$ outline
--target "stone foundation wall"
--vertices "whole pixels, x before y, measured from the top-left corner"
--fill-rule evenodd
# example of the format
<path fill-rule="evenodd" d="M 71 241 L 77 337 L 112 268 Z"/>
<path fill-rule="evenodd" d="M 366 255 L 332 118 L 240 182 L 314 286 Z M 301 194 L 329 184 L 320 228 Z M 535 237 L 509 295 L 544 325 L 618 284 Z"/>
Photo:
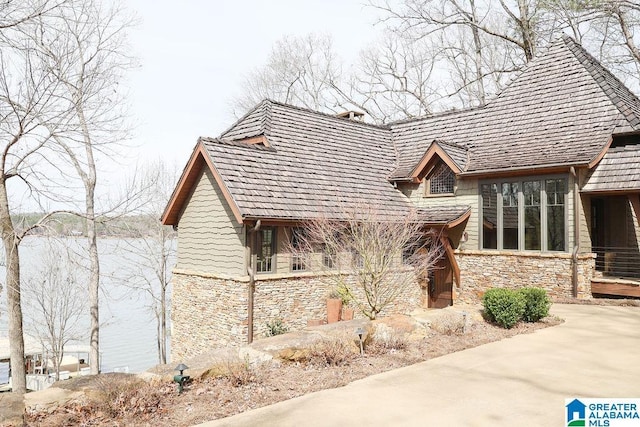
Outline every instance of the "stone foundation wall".
<path fill-rule="evenodd" d="M 200 276 L 196 274 L 184 274 L 174 271 L 172 283 L 173 287 L 171 318 L 172 323 L 171 356 L 172 363 L 223 346 L 239 346 L 246 343 L 248 318 L 247 309 L 247 281 Z M 258 339 L 264 336 L 267 329 L 265 324 L 279 317 L 291 331 L 303 329 L 309 320 L 326 319 L 326 299 L 331 290 L 335 288 L 335 281 L 325 275 L 314 276 L 310 274 L 301 277 L 259 278 L 255 283 L 254 306 L 254 338 Z M 407 287 L 381 314 L 406 313 L 421 305 L 424 300 L 423 290 L 416 284 Z M 355 318 L 364 317 L 356 309 Z M 353 283 L 353 278 L 345 277 L 346 281 Z"/>
<path fill-rule="evenodd" d="M 172 278 L 171 339 L 171 361 L 177 363 L 188 357 L 196 355 L 218 347 L 236 344 L 240 336 L 246 336 L 247 305 L 246 300 L 246 283 L 240 283 L 235 281 L 195 275 L 180 274 L 174 271 Z"/>
<path fill-rule="evenodd" d="M 254 332 L 257 339 L 266 332 L 266 323 L 278 318 L 282 319 L 284 324 L 292 330 L 298 330 L 306 327 L 308 320 L 326 319 L 326 300 L 328 295 L 336 286 L 336 282 L 329 277 L 321 275 L 313 277 L 286 278 L 256 281 L 256 286 L 254 312 Z M 393 313 L 406 313 L 418 307 L 422 302 L 422 291 L 416 282 L 406 288 L 394 301 L 382 311 L 381 316 Z M 352 277 L 344 277 L 345 282 L 349 283 L 359 296 L 359 300 L 364 301 L 362 293 L 353 285 L 356 280 Z M 355 318 L 364 317 L 355 307 Z"/>
<path fill-rule="evenodd" d="M 517 288 L 531 286 L 544 288 L 552 298 L 557 297 L 572 297 L 572 258 L 569 253 L 551 254 L 511 252 L 460 251 L 455 254 L 461 270 L 462 289 L 458 291 L 455 303 L 480 303 L 485 291 L 494 287 Z M 591 282 L 595 269 L 595 259 L 593 254 L 580 254 L 578 258 L 578 298 L 591 298 Z"/>

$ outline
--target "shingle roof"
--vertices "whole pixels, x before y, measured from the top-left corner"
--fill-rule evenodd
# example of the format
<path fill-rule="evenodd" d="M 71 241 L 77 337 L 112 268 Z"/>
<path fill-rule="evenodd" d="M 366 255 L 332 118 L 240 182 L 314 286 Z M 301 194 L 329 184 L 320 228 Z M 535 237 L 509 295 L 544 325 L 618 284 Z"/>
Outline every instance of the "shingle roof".
<path fill-rule="evenodd" d="M 528 64 L 520 75 L 494 100 L 481 108 L 450 112 L 425 118 L 397 122 L 387 126 L 376 126 L 267 100 L 263 101 L 218 138 L 202 138 L 194 153 L 205 153 L 228 197 L 232 199 L 235 218 L 261 218 L 296 220 L 325 216 L 340 217 L 351 207 L 363 204 L 375 205 L 381 215 L 393 216 L 404 215 L 413 207 L 410 201 L 390 183 L 390 179 L 407 178 L 422 161 L 431 143 L 438 145 L 465 174 L 553 166 L 586 165 L 598 158 L 614 134 L 640 129 L 640 101 L 618 80 L 570 38 L 565 37 L 551 44 L 546 52 Z M 449 209 L 430 208 L 421 213 L 425 219 L 438 223 L 448 222 L 463 214 L 463 206 Z M 629 152 L 623 155 L 614 150 L 601 163 L 593 177 L 593 185 L 614 175 L 608 161 L 620 162 L 616 155 L 630 161 Z M 185 196 L 175 194 L 162 220 L 175 221 Z M 269 146 L 247 144 L 246 139 L 264 135 Z M 624 179 L 636 180 L 629 173 Z"/>
<path fill-rule="evenodd" d="M 270 101 L 264 101 L 234 127 L 224 133 L 221 139 L 201 138 L 211 159 L 244 217 L 283 219 L 306 219 L 320 216 L 339 216 L 353 206 L 366 203 L 375 205 L 381 215 L 400 216 L 412 209 L 409 200 L 386 179 L 394 166 L 395 153 L 390 134 L 387 129 L 315 112 Z M 253 136 L 264 131 L 269 139 L 270 148 L 229 141 L 224 138 L 244 138 Z M 265 123 L 270 127 L 265 132 Z"/>
<path fill-rule="evenodd" d="M 640 145 L 639 143 L 617 146 L 612 146 L 597 166 L 593 170 L 582 190 L 583 192 L 636 191 L 640 191 Z"/>
<path fill-rule="evenodd" d="M 561 165 L 584 165 L 596 158 L 616 130 L 640 129 L 640 101 L 580 46 L 567 36 L 550 45 L 546 52 L 531 62 L 524 70 L 497 98 L 481 108 L 451 112 L 430 117 L 391 124 L 391 129 L 400 154 L 400 159 L 394 177 L 407 176 L 418 162 L 431 140 L 443 140 L 469 149 L 469 161 L 464 172 L 475 172 Z"/>
<path fill-rule="evenodd" d="M 441 206 L 425 207 L 417 209 L 417 214 L 418 218 L 426 223 L 433 224 L 446 224 L 452 221 L 452 219 L 457 219 L 467 214 L 470 210 L 470 206 L 458 205 L 452 206 Z"/>

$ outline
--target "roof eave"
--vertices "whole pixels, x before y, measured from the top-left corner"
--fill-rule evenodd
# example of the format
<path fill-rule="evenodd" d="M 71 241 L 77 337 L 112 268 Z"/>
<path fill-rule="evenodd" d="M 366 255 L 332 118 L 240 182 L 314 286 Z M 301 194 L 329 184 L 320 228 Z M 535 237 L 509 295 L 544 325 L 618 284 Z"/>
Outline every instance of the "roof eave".
<path fill-rule="evenodd" d="M 568 171 L 571 167 L 578 168 L 589 168 L 589 162 L 575 162 L 573 163 L 563 163 L 544 165 L 525 166 L 521 167 L 509 168 L 483 169 L 483 170 L 462 172 L 458 175 L 462 178 L 471 178 L 494 177 L 509 175 L 544 174 L 542 173 L 556 173 Z"/>

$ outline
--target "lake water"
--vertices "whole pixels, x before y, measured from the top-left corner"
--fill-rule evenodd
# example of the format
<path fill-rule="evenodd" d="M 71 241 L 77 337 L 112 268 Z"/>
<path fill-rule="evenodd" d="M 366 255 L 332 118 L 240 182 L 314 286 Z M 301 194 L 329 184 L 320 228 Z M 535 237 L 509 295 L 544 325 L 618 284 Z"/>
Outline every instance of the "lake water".
<path fill-rule="evenodd" d="M 149 369 L 158 363 L 156 336 L 156 319 L 151 309 L 152 299 L 148 293 L 130 287 L 134 282 L 133 278 L 140 268 L 142 274 L 151 281 L 156 280 L 153 269 L 143 265 L 141 256 L 143 244 L 141 240 L 105 238 L 98 241 L 98 247 L 101 261 L 100 328 L 100 347 L 102 358 L 102 372 L 109 372 L 121 368 L 128 368 L 129 372 L 139 372 Z M 22 281 L 28 280 L 40 267 L 40 263 L 48 248 L 46 239 L 38 237 L 29 237 L 24 240 L 20 248 Z M 6 290 L 4 284 L 5 273 L 3 265 L 0 269 L 0 280 L 3 284 L 2 295 L 0 299 L 0 336 L 6 336 L 8 327 L 6 311 Z M 56 245 L 70 246 L 80 253 L 85 242 L 80 238 L 60 240 Z M 87 331 L 87 340 L 82 344 L 88 344 L 88 307 L 86 316 L 81 320 Z M 0 366 L 0 378 L 7 367 Z M 171 259 L 170 266 L 176 262 Z M 30 313 L 24 313 L 25 318 Z"/>

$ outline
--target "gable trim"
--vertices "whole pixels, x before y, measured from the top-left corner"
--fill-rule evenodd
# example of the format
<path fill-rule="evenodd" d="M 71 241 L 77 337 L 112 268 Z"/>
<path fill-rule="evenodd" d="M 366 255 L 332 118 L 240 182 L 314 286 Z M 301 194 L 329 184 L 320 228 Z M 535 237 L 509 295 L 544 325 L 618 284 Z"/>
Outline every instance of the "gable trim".
<path fill-rule="evenodd" d="M 187 165 L 184 170 L 161 218 L 162 225 L 177 225 L 182 210 L 193 188 L 197 183 L 196 181 L 205 165 L 209 168 L 216 182 L 223 194 L 225 199 L 230 207 L 237 222 L 243 224 L 243 217 L 238 207 L 210 158 L 201 140 L 199 140 L 195 148 Z"/>
<path fill-rule="evenodd" d="M 414 182 L 419 180 L 420 176 L 426 167 L 431 161 L 436 154 L 455 174 L 459 174 L 461 170 L 453 160 L 440 145 L 437 141 L 434 140 L 429 147 L 419 162 L 414 168 L 411 173 L 410 176 Z"/>

